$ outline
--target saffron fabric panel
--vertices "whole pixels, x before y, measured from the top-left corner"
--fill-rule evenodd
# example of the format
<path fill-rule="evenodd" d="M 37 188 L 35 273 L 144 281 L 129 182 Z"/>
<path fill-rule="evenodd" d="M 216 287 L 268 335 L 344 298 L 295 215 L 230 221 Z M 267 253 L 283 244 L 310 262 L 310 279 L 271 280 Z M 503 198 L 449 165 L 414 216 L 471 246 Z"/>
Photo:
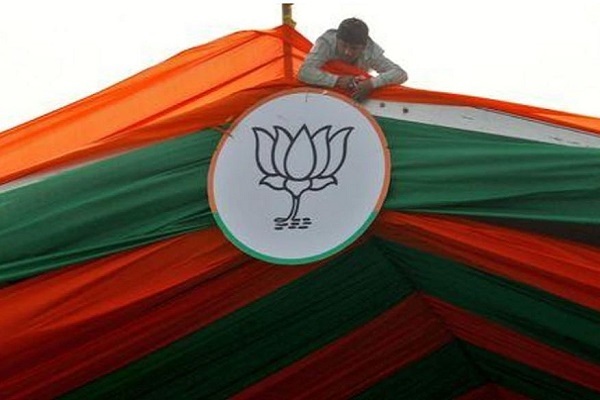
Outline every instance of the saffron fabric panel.
<path fill-rule="evenodd" d="M 247 108 L 266 96 L 281 90 L 302 86 L 294 76 L 287 76 L 285 66 L 290 64 L 295 75 L 312 44 L 306 38 L 289 26 L 284 25 L 270 30 L 237 32 L 203 45 L 192 48 L 96 94 L 0 134 L 0 153 L 4 156 L 0 167 L 0 184 L 37 172 L 51 171 L 60 166 L 71 165 L 177 137 L 195 131 L 221 125 L 237 117 Z M 381 88 L 373 94 L 375 98 L 398 101 L 438 104 L 464 105 L 491 109 L 593 132 L 600 133 L 600 123 L 598 119 L 551 110 L 468 96 L 398 87 Z M 331 70 L 345 71 L 343 66 L 331 66 Z"/>
<path fill-rule="evenodd" d="M 271 30 L 238 32 L 183 52 L 98 93 L 27 123 L 0 134 L 0 152 L 3 157 L 0 166 L 0 182 L 5 182 L 36 172 L 51 170 L 61 165 L 77 163 L 186 134 L 198 130 L 219 125 L 236 116 L 231 114 L 236 106 L 214 108 L 211 104 L 270 82 L 281 80 L 293 85 L 294 77 L 284 77 L 283 42 L 291 43 L 291 61 L 294 71 L 298 69 L 304 55 L 309 51 L 311 44 L 302 35 L 285 25 Z M 190 123 L 185 114 L 207 107 L 213 112 Z M 167 133 L 149 133 L 145 128 L 151 125 L 160 126 L 167 122 L 171 125 Z M 252 96 L 254 103 L 260 99 L 259 91 Z"/>

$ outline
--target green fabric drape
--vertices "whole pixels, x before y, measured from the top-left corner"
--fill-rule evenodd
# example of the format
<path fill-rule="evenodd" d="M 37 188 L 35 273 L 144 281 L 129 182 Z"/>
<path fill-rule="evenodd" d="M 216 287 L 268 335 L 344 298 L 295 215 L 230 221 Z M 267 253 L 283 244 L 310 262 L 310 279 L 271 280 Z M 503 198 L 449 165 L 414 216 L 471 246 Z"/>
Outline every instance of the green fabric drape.
<path fill-rule="evenodd" d="M 384 208 L 472 216 L 495 217 L 589 224 L 600 224 L 600 157 L 600 149 L 561 146 L 443 127 L 383 118 L 378 118 L 379 123 L 386 135 L 392 156 L 392 183 Z"/>
<path fill-rule="evenodd" d="M 212 153 L 220 137 L 220 133 L 215 131 L 203 131 L 70 170 L 0 194 L 0 282 L 20 279 L 54 269 L 136 247 L 182 233 L 203 228 L 213 223 L 206 196 L 206 178 Z"/>
<path fill-rule="evenodd" d="M 206 190 L 207 174 L 210 160 L 221 134 L 213 130 L 206 130 L 79 167 L 0 194 L 0 283 L 24 278 L 67 265 L 89 260 L 185 232 L 200 229 L 214 223 L 209 209 Z M 589 228 L 600 223 L 600 150 L 552 145 L 409 122 L 378 118 L 389 142 L 393 167 L 391 185 L 384 207 L 392 209 L 483 217 L 492 217 L 584 225 Z"/>

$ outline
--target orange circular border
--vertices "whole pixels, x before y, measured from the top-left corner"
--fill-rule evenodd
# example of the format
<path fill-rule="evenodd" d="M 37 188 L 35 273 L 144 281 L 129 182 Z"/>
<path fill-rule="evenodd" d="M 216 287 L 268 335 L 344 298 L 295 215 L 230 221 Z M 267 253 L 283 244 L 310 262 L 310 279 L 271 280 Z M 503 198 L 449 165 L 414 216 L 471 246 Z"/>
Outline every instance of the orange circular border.
<path fill-rule="evenodd" d="M 363 107 L 358 103 L 341 94 L 327 90 L 315 88 L 296 88 L 281 91 L 260 100 L 237 117 L 221 139 L 211 158 L 208 175 L 207 189 L 210 209 L 213 214 L 218 214 L 216 203 L 215 205 L 213 186 L 216 161 L 219 156 L 222 149 L 226 142 L 231 136 L 231 134 L 244 119 L 252 112 L 259 107 L 277 98 L 297 93 L 318 94 L 334 97 L 347 103 L 362 113 L 367 118 L 378 135 L 383 148 L 384 158 L 384 169 L 385 173 L 383 187 L 375 206 L 373 212 L 377 213 L 381 210 L 389 189 L 391 178 L 391 157 L 386 137 L 374 117 Z"/>

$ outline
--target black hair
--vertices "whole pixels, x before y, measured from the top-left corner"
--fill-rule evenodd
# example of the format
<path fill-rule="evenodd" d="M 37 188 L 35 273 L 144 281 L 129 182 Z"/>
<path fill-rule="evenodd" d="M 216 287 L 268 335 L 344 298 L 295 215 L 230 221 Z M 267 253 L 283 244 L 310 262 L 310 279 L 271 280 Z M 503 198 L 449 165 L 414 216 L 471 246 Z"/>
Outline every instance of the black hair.
<path fill-rule="evenodd" d="M 367 25 L 361 20 L 357 18 L 349 18 L 342 21 L 339 26 L 337 32 L 337 37 L 345 42 L 355 45 L 366 45 L 368 37 L 369 30 Z"/>

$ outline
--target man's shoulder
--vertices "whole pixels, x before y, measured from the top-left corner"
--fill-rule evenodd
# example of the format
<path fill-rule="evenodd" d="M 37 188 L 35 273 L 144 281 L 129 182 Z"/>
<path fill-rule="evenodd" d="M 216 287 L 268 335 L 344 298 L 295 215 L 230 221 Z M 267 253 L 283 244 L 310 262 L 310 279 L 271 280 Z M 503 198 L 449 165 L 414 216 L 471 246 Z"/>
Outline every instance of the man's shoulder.
<path fill-rule="evenodd" d="M 325 42 L 332 46 L 334 46 L 336 42 L 337 34 L 337 30 L 335 29 L 330 29 L 326 31 L 316 40 L 320 40 Z"/>
<path fill-rule="evenodd" d="M 367 43 L 365 50 L 364 55 L 369 58 L 377 58 L 381 56 L 384 52 L 384 50 L 374 41 L 369 37 Z"/>

